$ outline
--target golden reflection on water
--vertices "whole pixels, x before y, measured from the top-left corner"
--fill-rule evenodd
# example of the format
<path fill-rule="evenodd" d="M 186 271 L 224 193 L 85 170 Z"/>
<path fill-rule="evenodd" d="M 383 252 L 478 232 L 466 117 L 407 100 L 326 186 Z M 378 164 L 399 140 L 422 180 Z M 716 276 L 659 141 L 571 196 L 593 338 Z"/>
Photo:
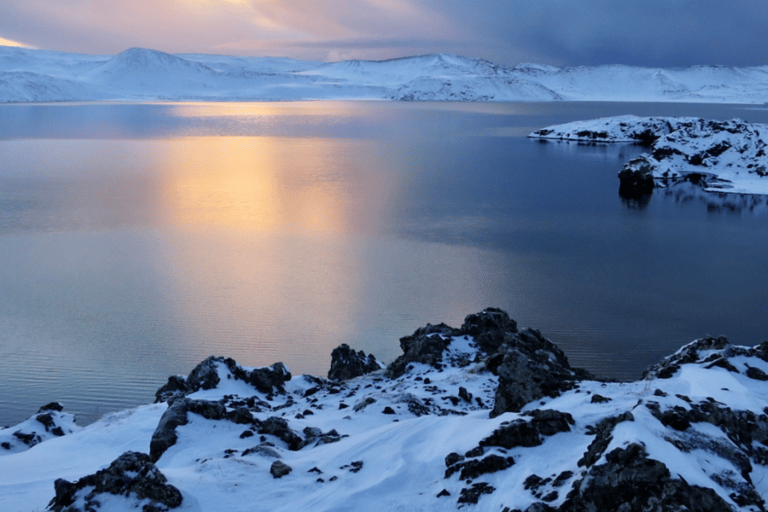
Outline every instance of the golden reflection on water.
<path fill-rule="evenodd" d="M 349 196 L 345 186 L 347 167 L 340 141 L 317 138 L 298 139 L 270 137 L 200 137 L 180 139 L 166 146 L 167 172 L 164 188 L 164 204 L 174 223 L 197 227 L 225 228 L 249 232 L 291 231 L 310 232 L 336 232 L 345 230 L 349 219 Z"/>

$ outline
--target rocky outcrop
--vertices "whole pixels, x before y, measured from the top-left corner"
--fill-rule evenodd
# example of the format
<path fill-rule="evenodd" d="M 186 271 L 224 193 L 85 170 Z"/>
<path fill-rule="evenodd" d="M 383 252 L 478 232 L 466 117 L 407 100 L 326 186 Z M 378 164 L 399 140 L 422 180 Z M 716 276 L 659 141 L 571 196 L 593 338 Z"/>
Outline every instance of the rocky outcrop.
<path fill-rule="evenodd" d="M 624 198 L 635 199 L 648 195 L 656 188 L 668 188 L 685 182 L 694 184 L 708 192 L 732 192 L 742 194 L 768 194 L 768 180 L 763 180 L 768 174 L 768 155 L 768 125 L 746 123 L 739 119 L 719 121 L 688 117 L 682 118 L 619 116 L 588 121 L 582 121 L 549 127 L 533 132 L 528 136 L 542 140 L 565 140 L 583 143 L 637 142 L 651 146 L 650 151 L 626 163 L 619 173 L 620 193 Z"/>
<path fill-rule="evenodd" d="M 387 375 L 391 378 L 396 378 L 404 374 L 411 363 L 423 363 L 440 370 L 444 352 L 454 337 L 471 336 L 478 348 L 485 356 L 485 367 L 499 377 L 499 381 L 491 416 L 497 416 L 505 412 L 516 412 L 529 402 L 545 397 L 554 397 L 566 390 L 573 388 L 579 380 L 598 379 L 585 370 L 571 367 L 564 353 L 550 341 L 544 338 L 539 331 L 531 329 L 518 331 L 516 322 L 510 318 L 506 312 L 496 308 L 488 308 L 478 313 L 468 315 L 459 330 L 443 324 L 435 326 L 430 324 L 415 331 L 412 335 L 401 338 L 400 343 L 404 353 L 387 367 Z"/>
<path fill-rule="evenodd" d="M 0 429 L 0 456 L 26 450 L 48 440 L 70 434 L 80 429 L 75 423 L 74 415 L 63 412 L 63 405 L 58 402 L 52 402 L 39 408 L 38 412 L 27 420 L 12 428 Z"/>
<path fill-rule="evenodd" d="M 144 512 L 162 512 L 179 507 L 182 503 L 182 494 L 177 488 L 167 483 L 167 479 L 151 461 L 147 454 L 129 451 L 124 453 L 106 468 L 73 483 L 59 478 L 55 483 L 55 496 L 49 505 L 49 510 L 56 512 L 92 512 L 101 509 L 100 496 L 106 494 L 139 500 L 139 504 Z"/>
<path fill-rule="evenodd" d="M 338 381 L 348 380 L 357 377 L 382 369 L 385 366 L 377 360 L 372 354 L 366 356 L 363 350 L 356 352 L 346 344 L 342 344 L 332 350 L 330 368 L 328 372 L 328 379 Z"/>
<path fill-rule="evenodd" d="M 169 378 L 167 383 L 157 390 L 155 403 L 165 402 L 175 396 L 184 396 L 200 390 L 214 389 L 221 380 L 219 372 L 224 371 L 228 373 L 230 377 L 247 382 L 264 394 L 279 393 L 285 393 L 284 383 L 291 379 L 291 373 L 283 363 L 279 362 L 267 367 L 247 369 L 237 364 L 234 359 L 217 356 L 210 356 L 195 367 L 187 377 L 181 376 L 173 376 Z"/>
<path fill-rule="evenodd" d="M 668 468 L 661 462 L 649 458 L 643 444 L 633 443 L 623 448 L 617 448 L 606 454 L 606 463 L 592 466 L 584 477 L 575 483 L 564 504 L 555 510 L 559 512 L 604 511 L 668 511 L 682 511 L 699 512 L 728 511 L 732 508 L 711 489 L 688 484 L 685 480 L 672 477 Z"/>
<path fill-rule="evenodd" d="M 619 193 L 621 197 L 628 198 L 638 198 L 652 193 L 655 186 L 654 178 L 650 163 L 645 156 L 641 156 L 628 161 L 618 174 L 620 184 Z"/>

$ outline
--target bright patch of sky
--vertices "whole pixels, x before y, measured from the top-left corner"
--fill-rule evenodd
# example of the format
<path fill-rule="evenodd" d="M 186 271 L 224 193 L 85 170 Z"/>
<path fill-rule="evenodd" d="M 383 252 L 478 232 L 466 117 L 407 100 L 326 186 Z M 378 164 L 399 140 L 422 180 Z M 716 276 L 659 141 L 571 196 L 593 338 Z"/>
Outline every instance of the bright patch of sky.
<path fill-rule="evenodd" d="M 654 67 L 678 67 L 702 64 L 745 66 L 766 64 L 763 49 L 768 41 L 768 33 L 762 27 L 768 16 L 768 4 L 762 0 L 621 0 L 583 0 L 575 3 L 562 0 L 487 0 L 480 3 L 468 0 L 324 0 L 182 0 L 121 2 L 117 0 L 6 0 L 0 4 L 0 37 L 45 49 L 94 54 L 115 54 L 131 47 L 151 48 L 171 53 L 223 53 L 260 56 L 284 56 L 310 60 L 379 59 L 439 52 L 483 58 L 505 65 L 529 62 L 576 66 L 618 63 Z"/>

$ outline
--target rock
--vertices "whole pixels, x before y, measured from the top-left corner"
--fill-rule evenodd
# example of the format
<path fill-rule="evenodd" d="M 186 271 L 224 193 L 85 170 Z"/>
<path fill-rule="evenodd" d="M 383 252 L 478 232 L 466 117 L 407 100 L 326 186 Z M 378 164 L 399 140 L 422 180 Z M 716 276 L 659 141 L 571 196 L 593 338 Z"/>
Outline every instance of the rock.
<path fill-rule="evenodd" d="M 460 495 L 457 502 L 460 504 L 477 504 L 481 495 L 486 494 L 490 494 L 494 492 L 495 488 L 484 482 L 472 484 L 469 488 L 465 488 L 461 490 Z"/>
<path fill-rule="evenodd" d="M 645 156 L 640 156 L 627 162 L 618 174 L 620 182 L 619 195 L 625 198 L 638 198 L 643 196 L 652 194 L 655 184 L 651 164 Z"/>
<path fill-rule="evenodd" d="M 541 435 L 547 436 L 551 436 L 557 433 L 566 432 L 570 432 L 570 425 L 574 425 L 575 422 L 571 414 L 551 409 L 543 409 L 545 410 L 536 409 L 523 414 L 532 418 L 531 423 Z"/>
<path fill-rule="evenodd" d="M 206 390 L 215 388 L 220 383 L 220 378 L 218 372 L 218 363 L 226 364 L 224 358 L 220 357 L 210 356 L 196 366 L 190 373 L 186 380 L 186 390 L 188 394 L 200 390 Z"/>
<path fill-rule="evenodd" d="M 537 330 L 529 329 L 507 336 L 504 344 L 490 360 L 490 369 L 500 378 L 495 397 L 495 402 L 491 417 L 507 412 L 519 412 L 526 404 L 544 397 L 554 398 L 564 391 L 574 388 L 578 381 L 587 379 L 599 380 L 584 369 L 571 368 L 564 353 L 550 341 L 543 338 Z"/>
<path fill-rule="evenodd" d="M 679 478 L 672 478 L 668 469 L 663 463 L 648 458 L 644 447 L 637 443 L 632 443 L 624 448 L 616 448 L 606 455 L 606 463 L 592 466 L 584 477 L 575 484 L 565 503 L 558 510 L 565 512 L 574 512 L 588 510 L 634 511 L 647 510 L 661 511 L 686 510 L 692 512 L 731 511 L 731 507 L 711 489 L 691 485 Z"/>
<path fill-rule="evenodd" d="M 63 405 L 59 402 L 52 402 L 40 407 L 38 411 L 38 414 L 43 413 L 47 411 L 55 411 L 59 412 L 63 411 Z"/>
<path fill-rule="evenodd" d="M 280 478 L 289 474 L 292 470 L 292 468 L 283 462 L 279 460 L 273 462 L 270 468 L 270 472 L 275 479 Z"/>
<path fill-rule="evenodd" d="M 457 463 L 448 467 L 445 472 L 445 478 L 449 478 L 454 472 L 460 471 L 460 480 L 474 479 L 481 475 L 501 471 L 513 465 L 515 460 L 511 457 L 503 457 L 495 454 L 491 454 L 479 460 L 475 459 Z"/>
<path fill-rule="evenodd" d="M 612 433 L 615 426 L 620 423 L 626 421 L 634 421 L 634 417 L 631 412 L 627 411 L 619 415 L 606 418 L 599 422 L 597 426 L 591 429 L 587 429 L 587 434 L 595 434 L 595 439 L 591 442 L 583 456 L 576 464 L 580 467 L 584 466 L 590 467 L 598 460 L 607 448 L 613 438 Z"/>
<path fill-rule="evenodd" d="M 390 378 L 397 378 L 403 375 L 406 371 L 408 364 L 413 363 L 423 363 L 438 368 L 442 359 L 442 353 L 448 345 L 455 330 L 443 324 L 436 326 L 429 324 L 427 326 L 416 330 L 413 335 L 400 338 L 400 345 L 404 353 L 388 365 L 386 373 Z"/>
<path fill-rule="evenodd" d="M 539 432 L 532 423 L 519 419 L 509 422 L 505 422 L 488 437 L 480 441 L 480 446 L 497 446 L 508 449 L 516 447 L 531 447 L 541 445 L 542 443 Z"/>
<path fill-rule="evenodd" d="M 495 308 L 488 308 L 476 314 L 471 314 L 466 317 L 460 330 L 460 334 L 474 337 L 480 348 L 487 353 L 492 354 L 504 343 L 507 336 L 517 332 L 517 323 L 509 317 L 507 313 L 502 310 Z"/>
<path fill-rule="evenodd" d="M 218 385 L 221 379 L 219 372 L 223 365 L 232 377 L 247 382 L 263 393 L 270 394 L 274 392 L 285 393 L 284 384 L 292 378 L 287 366 L 280 362 L 275 363 L 269 367 L 265 367 L 248 370 L 238 365 L 234 359 L 217 356 L 210 356 L 196 366 L 187 377 L 179 376 L 170 376 L 168 382 L 157 390 L 155 403 L 169 402 L 200 390 L 214 389 Z"/>
<path fill-rule="evenodd" d="M 177 439 L 176 428 L 188 422 L 187 413 L 192 412 L 200 415 L 207 419 L 216 420 L 226 419 L 227 413 L 226 408 L 222 403 L 203 400 L 195 400 L 184 397 L 174 401 L 165 412 L 161 418 L 155 431 L 150 441 L 150 455 L 152 462 L 156 462 L 165 451 L 176 443 Z"/>
<path fill-rule="evenodd" d="M 356 352 L 346 344 L 342 344 L 331 351 L 331 365 L 328 374 L 328 379 L 332 380 L 341 381 L 348 380 L 380 369 L 385 366 L 372 355 L 366 356 L 363 350 Z"/>
<path fill-rule="evenodd" d="M 272 435 L 280 439 L 286 443 L 290 451 L 296 451 L 302 448 L 305 444 L 303 439 L 294 431 L 288 426 L 288 422 L 283 418 L 273 416 L 261 423 L 258 428 L 258 433 L 263 434 Z"/>
<path fill-rule="evenodd" d="M 177 488 L 167 483 L 167 479 L 151 461 L 147 454 L 129 451 L 124 453 L 106 468 L 72 483 L 62 479 L 57 480 L 54 485 L 56 495 L 49 504 L 49 510 L 56 512 L 85 512 L 99 508 L 99 494 L 109 494 L 128 497 L 132 496 L 141 500 L 151 501 L 144 506 L 144 510 L 165 511 L 182 505 L 182 495 Z M 79 508 L 76 504 L 82 498 L 83 508 Z"/>

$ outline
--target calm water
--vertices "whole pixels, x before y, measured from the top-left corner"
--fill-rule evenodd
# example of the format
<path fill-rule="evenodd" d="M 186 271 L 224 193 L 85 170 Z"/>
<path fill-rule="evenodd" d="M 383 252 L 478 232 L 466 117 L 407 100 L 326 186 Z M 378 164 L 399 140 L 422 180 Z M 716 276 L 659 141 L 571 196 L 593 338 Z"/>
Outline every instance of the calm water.
<path fill-rule="evenodd" d="M 109 411 L 153 401 L 155 390 L 172 374 L 185 374 L 208 354 L 227 355 L 248 366 L 283 361 L 296 373 L 326 374 L 332 348 L 343 342 L 389 361 L 399 354 L 398 338 L 431 321 L 460 325 L 465 315 L 491 305 L 504 308 L 523 326 L 536 327 L 566 351 L 572 363 L 613 378 L 637 378 L 643 368 L 698 336 L 724 334 L 740 344 L 755 344 L 768 338 L 767 207 L 765 198 L 720 198 L 684 188 L 654 195 L 648 204 L 625 202 L 618 195 L 617 170 L 640 149 L 632 146 L 588 146 L 530 141 L 524 135 L 549 124 L 608 115 L 691 115 L 768 122 L 767 110 L 747 107 L 655 104 L 419 104 L 371 102 L 308 102 L 302 103 L 232 104 L 3 105 L 0 113 L 0 426 L 20 422 L 50 400 L 60 400 L 85 423 Z"/>

